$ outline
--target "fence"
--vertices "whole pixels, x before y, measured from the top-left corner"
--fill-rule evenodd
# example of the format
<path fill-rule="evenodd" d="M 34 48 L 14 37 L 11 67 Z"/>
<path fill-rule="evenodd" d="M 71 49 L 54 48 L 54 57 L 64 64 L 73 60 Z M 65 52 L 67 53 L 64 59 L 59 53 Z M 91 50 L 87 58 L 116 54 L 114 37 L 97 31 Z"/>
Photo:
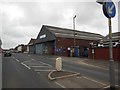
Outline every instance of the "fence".
<path fill-rule="evenodd" d="M 89 51 L 89 58 L 92 59 L 106 60 L 109 60 L 109 47 L 101 47 L 97 48 L 93 48 L 95 49 L 90 48 Z M 113 47 L 113 60 L 118 61 L 120 61 L 120 47 Z"/>

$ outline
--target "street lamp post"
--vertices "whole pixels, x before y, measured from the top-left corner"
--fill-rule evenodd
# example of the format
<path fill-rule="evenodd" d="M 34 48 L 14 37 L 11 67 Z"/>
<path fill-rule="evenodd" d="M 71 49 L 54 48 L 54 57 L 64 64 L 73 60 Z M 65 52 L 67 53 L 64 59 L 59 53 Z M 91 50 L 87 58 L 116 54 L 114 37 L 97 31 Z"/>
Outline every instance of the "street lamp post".
<path fill-rule="evenodd" d="M 75 22 L 76 14 L 73 18 L 73 23 L 74 35 L 74 55 L 75 53 Z"/>
<path fill-rule="evenodd" d="M 97 4 L 98 3 L 103 5 L 103 11 L 104 15 L 108 18 L 109 34 L 109 74 L 110 78 L 109 76 L 110 84 L 110 89 L 112 89 L 110 90 L 115 89 L 115 75 L 114 66 L 113 53 L 113 49 L 112 45 L 113 47 L 112 42 L 112 32 L 111 19 L 112 18 L 115 16 L 116 12 L 115 6 L 113 2 L 112 1 L 98 0 L 97 0 Z"/>

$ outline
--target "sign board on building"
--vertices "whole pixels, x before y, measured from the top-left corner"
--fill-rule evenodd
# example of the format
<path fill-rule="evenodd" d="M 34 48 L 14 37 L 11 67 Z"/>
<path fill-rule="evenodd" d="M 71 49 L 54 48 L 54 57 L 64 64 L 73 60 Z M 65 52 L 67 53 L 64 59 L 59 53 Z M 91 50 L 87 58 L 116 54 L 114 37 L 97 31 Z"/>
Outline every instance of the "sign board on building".
<path fill-rule="evenodd" d="M 42 39 L 46 37 L 46 34 L 44 34 L 40 36 L 40 39 Z"/>
<path fill-rule="evenodd" d="M 92 49 L 92 53 L 94 54 L 94 49 Z"/>
<path fill-rule="evenodd" d="M 69 46 L 68 49 L 69 50 L 70 50 Z"/>

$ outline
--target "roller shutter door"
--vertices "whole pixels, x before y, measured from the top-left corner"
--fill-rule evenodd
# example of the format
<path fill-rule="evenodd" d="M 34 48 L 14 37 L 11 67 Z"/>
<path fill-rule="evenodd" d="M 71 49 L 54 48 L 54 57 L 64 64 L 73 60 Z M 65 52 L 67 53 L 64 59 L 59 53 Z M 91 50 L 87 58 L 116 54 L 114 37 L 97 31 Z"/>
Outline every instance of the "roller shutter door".
<path fill-rule="evenodd" d="M 43 44 L 36 44 L 36 54 L 43 54 Z"/>
<path fill-rule="evenodd" d="M 30 46 L 29 47 L 29 53 L 34 53 L 34 46 L 32 45 Z"/>

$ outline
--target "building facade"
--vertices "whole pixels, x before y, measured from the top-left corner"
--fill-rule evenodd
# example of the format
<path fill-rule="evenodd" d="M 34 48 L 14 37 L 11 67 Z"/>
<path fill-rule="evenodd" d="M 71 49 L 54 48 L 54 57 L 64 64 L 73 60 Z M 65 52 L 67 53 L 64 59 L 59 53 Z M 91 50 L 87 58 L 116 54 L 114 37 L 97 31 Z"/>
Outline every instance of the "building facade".
<path fill-rule="evenodd" d="M 16 46 L 14 50 L 13 48 L 13 52 L 26 53 L 27 49 L 27 45 L 22 44 L 17 46 Z"/>
<path fill-rule="evenodd" d="M 45 25 L 43 25 L 40 31 L 40 33 L 39 33 L 35 42 L 35 53 L 38 54 L 45 54 L 62 55 L 69 56 L 84 57 L 84 56 L 87 57 L 88 55 L 88 53 L 91 41 L 92 42 L 97 43 L 99 39 L 100 41 L 103 37 L 102 35 L 93 33 L 80 31 L 69 29 L 57 27 Z M 74 36 L 74 32 L 75 34 L 75 39 Z"/>
<path fill-rule="evenodd" d="M 35 43 L 36 39 L 31 38 L 31 39 L 28 44 L 27 48 L 27 52 L 30 53 L 35 54 Z"/>
<path fill-rule="evenodd" d="M 105 60 L 109 60 L 109 35 L 108 35 L 101 40 L 99 42 L 96 46 L 96 44 L 92 45 L 94 46 L 90 48 L 89 53 L 89 58 L 94 59 Z M 120 32 L 115 32 L 117 33 L 112 33 L 112 37 L 113 51 L 113 59 L 116 61 L 120 61 Z"/>

